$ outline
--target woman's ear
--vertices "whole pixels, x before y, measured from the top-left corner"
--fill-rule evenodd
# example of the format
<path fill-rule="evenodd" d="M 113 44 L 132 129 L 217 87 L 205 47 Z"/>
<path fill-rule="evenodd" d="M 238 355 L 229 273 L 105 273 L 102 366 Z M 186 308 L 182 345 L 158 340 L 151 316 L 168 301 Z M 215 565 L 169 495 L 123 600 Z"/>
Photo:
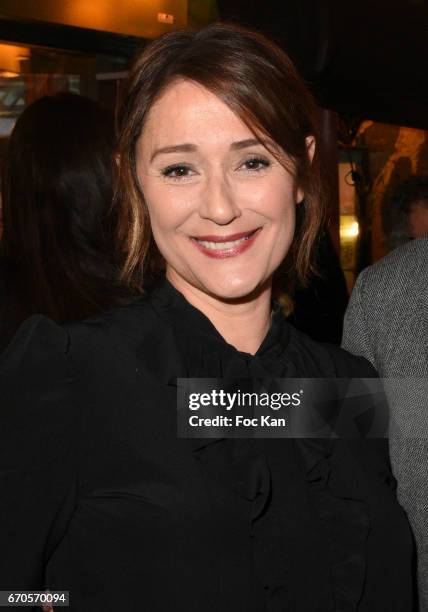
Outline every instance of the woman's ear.
<path fill-rule="evenodd" d="M 315 153 L 316 143 L 314 135 L 310 135 L 305 138 L 307 154 L 308 155 L 309 163 L 312 163 L 313 158 Z M 304 199 L 304 192 L 302 188 L 298 187 L 297 192 L 297 204 L 301 203 Z"/>
<path fill-rule="evenodd" d="M 310 164 L 311 164 L 315 153 L 316 143 L 314 135 L 310 135 L 305 138 L 307 152 Z"/>

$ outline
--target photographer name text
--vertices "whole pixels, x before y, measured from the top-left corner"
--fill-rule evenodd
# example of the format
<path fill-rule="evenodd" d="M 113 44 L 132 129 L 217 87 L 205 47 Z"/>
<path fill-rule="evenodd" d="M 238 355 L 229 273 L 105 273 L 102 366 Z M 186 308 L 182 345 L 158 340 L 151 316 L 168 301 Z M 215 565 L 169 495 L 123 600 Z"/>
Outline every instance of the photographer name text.
<path fill-rule="evenodd" d="M 220 415 L 210 418 L 200 417 L 196 415 L 189 416 L 189 425 L 192 427 L 213 427 L 217 428 L 222 427 L 247 427 L 251 428 L 258 427 L 287 427 L 287 419 L 283 418 L 276 418 L 269 415 L 265 415 L 252 418 L 237 414 L 231 417 Z"/>

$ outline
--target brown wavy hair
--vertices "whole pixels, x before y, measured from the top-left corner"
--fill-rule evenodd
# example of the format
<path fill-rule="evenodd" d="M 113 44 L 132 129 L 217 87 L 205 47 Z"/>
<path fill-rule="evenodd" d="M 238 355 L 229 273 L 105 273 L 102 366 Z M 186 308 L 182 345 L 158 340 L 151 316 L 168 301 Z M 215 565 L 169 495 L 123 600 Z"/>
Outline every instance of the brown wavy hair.
<path fill-rule="evenodd" d="M 289 58 L 281 48 L 261 34 L 236 25 L 221 23 L 215 23 L 197 32 L 184 30 L 167 33 L 152 42 L 138 54 L 130 71 L 117 116 L 118 146 L 115 200 L 119 247 L 123 254 L 122 279 L 130 286 L 141 290 L 164 269 L 165 263 L 153 239 L 148 211 L 137 177 L 136 166 L 136 146 L 151 107 L 173 81 L 182 78 L 191 80 L 203 86 L 220 99 L 245 123 L 257 138 L 267 137 L 281 147 L 291 160 L 297 181 L 304 191 L 305 199 L 297 208 L 296 231 L 293 243 L 284 261 L 274 274 L 274 292 L 294 281 L 304 282 L 312 268 L 312 257 L 315 243 L 325 215 L 325 200 L 318 146 L 311 164 L 307 150 L 306 136 L 318 137 L 318 110 L 310 93 Z M 281 161 L 278 151 L 272 150 L 273 154 Z"/>

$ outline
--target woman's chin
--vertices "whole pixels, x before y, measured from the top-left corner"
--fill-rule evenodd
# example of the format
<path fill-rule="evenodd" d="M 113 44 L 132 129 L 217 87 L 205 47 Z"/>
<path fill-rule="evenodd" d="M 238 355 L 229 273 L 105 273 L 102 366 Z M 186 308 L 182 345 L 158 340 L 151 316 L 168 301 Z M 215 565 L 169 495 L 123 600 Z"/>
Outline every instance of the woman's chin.
<path fill-rule="evenodd" d="M 247 299 L 254 299 L 257 294 L 262 292 L 264 287 L 266 287 L 266 282 L 261 277 L 260 279 L 252 277 L 253 278 L 235 278 L 231 279 L 223 278 L 216 280 L 212 278 L 204 282 L 203 289 L 205 292 L 218 299 L 224 301 L 240 300 L 244 301 Z"/>
<path fill-rule="evenodd" d="M 247 269 L 241 270 L 214 272 L 188 265 L 183 269 L 167 266 L 167 276 L 172 284 L 179 290 L 184 293 L 192 287 L 205 294 L 219 300 L 226 301 L 253 299 L 265 291 L 269 291 L 271 286 L 272 275 L 267 274 L 265 270 L 254 270 L 254 265 L 252 270 Z"/>

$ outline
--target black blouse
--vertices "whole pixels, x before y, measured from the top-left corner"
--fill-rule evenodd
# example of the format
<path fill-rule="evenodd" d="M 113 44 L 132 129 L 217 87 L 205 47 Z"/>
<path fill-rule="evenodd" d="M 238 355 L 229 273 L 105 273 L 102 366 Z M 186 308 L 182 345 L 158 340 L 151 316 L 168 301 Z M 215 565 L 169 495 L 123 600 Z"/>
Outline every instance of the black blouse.
<path fill-rule="evenodd" d="M 179 439 L 176 434 L 176 377 L 369 377 L 377 375 L 368 362 L 332 345 L 315 343 L 289 325 L 275 302 L 271 327 L 255 356 L 237 350 L 223 339 L 210 320 L 183 297 L 164 277 L 147 296 L 126 307 L 74 325 L 60 326 L 37 314 L 25 322 L 0 359 L 1 410 L 0 415 L 0 589 L 34 589 L 69 590 L 72 611 L 223 612 L 408 612 L 412 610 L 412 538 L 405 514 L 395 498 L 395 482 L 390 469 L 387 440 L 255 439 Z"/>

